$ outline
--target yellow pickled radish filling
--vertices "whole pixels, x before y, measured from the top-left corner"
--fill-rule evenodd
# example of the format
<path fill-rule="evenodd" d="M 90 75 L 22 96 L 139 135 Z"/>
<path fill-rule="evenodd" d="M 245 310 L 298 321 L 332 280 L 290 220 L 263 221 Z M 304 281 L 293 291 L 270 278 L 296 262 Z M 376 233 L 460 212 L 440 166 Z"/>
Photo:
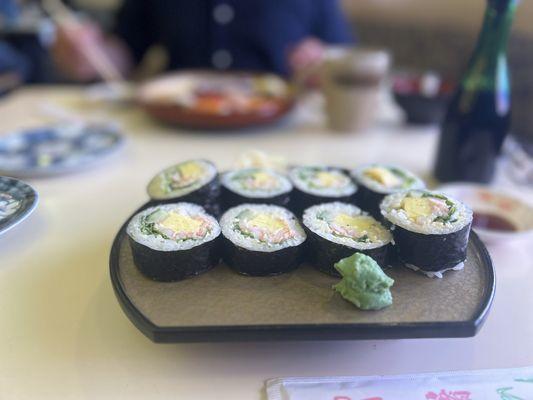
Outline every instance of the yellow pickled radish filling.
<path fill-rule="evenodd" d="M 430 202 L 429 198 L 424 198 L 406 197 L 403 201 L 402 205 L 408 217 L 412 219 L 416 219 L 418 217 L 426 217 L 431 215 L 433 211 L 433 208 Z"/>
<path fill-rule="evenodd" d="M 279 217 L 269 214 L 263 213 L 259 213 L 250 218 L 245 218 L 240 222 L 239 226 L 241 230 L 251 235 L 255 238 L 263 242 L 274 243 L 280 243 L 294 236 L 294 233 L 286 221 Z"/>
<path fill-rule="evenodd" d="M 326 167 L 302 167 L 291 170 L 290 175 L 294 182 L 296 187 L 303 191 L 312 193 L 320 196 L 329 195 L 334 197 L 347 196 L 355 193 L 355 187 L 349 177 L 341 169 L 329 169 Z"/>
<path fill-rule="evenodd" d="M 258 171 L 250 175 L 250 179 L 244 179 L 244 186 L 249 189 L 255 189 L 260 188 L 265 189 L 276 188 L 278 183 L 276 179 L 271 175 L 267 173 L 262 171 Z"/>
<path fill-rule="evenodd" d="M 190 162 L 183 163 L 177 166 L 177 173 L 172 176 L 172 181 L 173 179 L 175 185 L 182 186 L 186 186 L 200 179 L 204 174 L 204 168 L 196 162 L 192 161 Z"/>
<path fill-rule="evenodd" d="M 191 232 L 196 230 L 202 225 L 202 221 L 198 219 L 194 219 L 187 215 L 170 212 L 165 219 L 158 223 L 163 227 L 177 231 L 187 231 Z"/>
<path fill-rule="evenodd" d="M 319 185 L 319 186 L 328 188 L 331 187 L 338 187 L 344 185 L 344 181 L 341 176 L 325 171 L 321 171 L 316 174 L 316 180 Z"/>
<path fill-rule="evenodd" d="M 267 214 L 258 214 L 253 218 L 249 221 L 251 225 L 273 231 L 287 227 L 286 222 L 280 218 Z"/>
<path fill-rule="evenodd" d="M 358 238 L 367 235 L 372 240 L 376 239 L 377 235 L 375 231 L 377 227 L 377 222 L 372 217 L 366 216 L 354 216 L 346 214 L 338 214 L 329 225 L 332 231 L 336 234 L 353 238 Z"/>
<path fill-rule="evenodd" d="M 179 166 L 180 173 L 184 178 L 189 179 L 196 178 L 200 177 L 203 173 L 203 169 L 198 163 L 194 162 L 188 162 Z"/>
<path fill-rule="evenodd" d="M 364 175 L 377 182 L 384 186 L 389 188 L 398 186 L 402 184 L 402 180 L 388 169 L 381 167 L 372 167 L 364 170 Z"/>
<path fill-rule="evenodd" d="M 428 197 L 405 197 L 402 202 L 402 206 L 408 218 L 415 221 L 420 221 L 422 222 L 430 217 L 432 218 L 447 215 L 449 211 L 449 208 L 444 200 Z"/>
<path fill-rule="evenodd" d="M 169 237 L 174 239 L 197 238 L 203 238 L 207 233 L 208 222 L 199 216 L 191 217 L 190 215 L 172 212 L 169 212 L 164 219 L 163 219 L 156 224 L 159 231 Z"/>
<path fill-rule="evenodd" d="M 346 226 L 351 228 L 363 230 L 369 229 L 370 227 L 374 225 L 376 221 L 372 217 L 364 216 L 352 216 L 345 214 L 340 214 L 335 218 L 335 222 Z"/>

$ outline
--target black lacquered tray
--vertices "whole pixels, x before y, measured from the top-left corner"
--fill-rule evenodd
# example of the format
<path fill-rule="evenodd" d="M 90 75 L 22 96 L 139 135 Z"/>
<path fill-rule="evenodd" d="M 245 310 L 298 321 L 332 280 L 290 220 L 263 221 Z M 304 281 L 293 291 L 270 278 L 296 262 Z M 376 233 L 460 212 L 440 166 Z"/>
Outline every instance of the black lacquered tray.
<path fill-rule="evenodd" d="M 394 266 L 385 272 L 395 280 L 392 292 L 395 304 L 381 311 L 360 311 L 330 289 L 338 280 L 317 271 L 308 265 L 303 265 L 294 272 L 273 277 L 251 277 L 241 276 L 222 264 L 205 274 L 184 281 L 169 283 L 155 282 L 143 276 L 134 265 L 126 231 L 127 221 L 115 237 L 110 256 L 110 275 L 117 298 L 123 310 L 136 327 L 154 342 L 268 341 L 275 340 L 341 340 L 458 337 L 475 336 L 486 318 L 495 292 L 495 275 L 489 254 L 476 234 L 471 233 L 464 270 L 447 272 L 443 279 L 431 279 L 400 266 Z"/>

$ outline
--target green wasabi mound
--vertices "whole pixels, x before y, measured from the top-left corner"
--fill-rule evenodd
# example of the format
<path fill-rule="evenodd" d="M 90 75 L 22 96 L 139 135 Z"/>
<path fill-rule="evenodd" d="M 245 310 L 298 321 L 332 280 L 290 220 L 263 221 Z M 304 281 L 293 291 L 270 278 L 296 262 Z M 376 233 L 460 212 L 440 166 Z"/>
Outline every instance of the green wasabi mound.
<path fill-rule="evenodd" d="M 340 293 L 342 297 L 351 302 L 359 308 L 365 310 L 378 310 L 391 305 L 393 301 L 390 289 L 394 282 L 394 280 L 386 275 L 378 264 L 372 258 L 361 253 L 356 253 L 349 257 L 342 259 L 334 265 L 335 269 L 341 274 L 342 280 L 337 284 L 333 286 L 333 289 Z"/>

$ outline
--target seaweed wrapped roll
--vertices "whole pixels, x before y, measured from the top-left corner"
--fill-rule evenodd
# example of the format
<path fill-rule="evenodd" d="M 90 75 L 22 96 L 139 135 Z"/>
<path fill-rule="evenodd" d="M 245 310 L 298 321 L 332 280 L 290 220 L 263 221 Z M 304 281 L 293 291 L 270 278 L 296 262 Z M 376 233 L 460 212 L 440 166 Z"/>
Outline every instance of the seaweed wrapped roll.
<path fill-rule="evenodd" d="M 132 218 L 127 227 L 127 232 L 131 246 L 134 263 L 145 276 L 158 281 L 177 281 L 206 272 L 217 264 L 220 258 L 217 239 L 220 235 L 221 230 L 215 218 L 207 214 L 202 207 L 189 203 L 176 203 L 150 207 L 138 213 Z"/>
<path fill-rule="evenodd" d="M 243 204 L 225 211 L 220 221 L 224 243 L 223 248 L 223 258 L 228 265 L 241 274 L 255 276 L 263 276 L 280 274 L 297 268 L 303 257 L 303 244 L 306 239 L 306 234 L 295 216 L 288 210 L 279 206 L 260 204 Z"/>
<path fill-rule="evenodd" d="M 393 235 L 399 259 L 412 269 L 419 270 L 430 276 L 436 276 L 441 277 L 443 272 L 450 269 L 461 269 L 467 253 L 467 247 L 473 214 L 470 208 L 464 204 L 443 194 L 420 190 L 404 192 L 388 195 L 381 204 L 381 213 L 393 226 Z"/>
<path fill-rule="evenodd" d="M 219 215 L 218 199 L 220 194 L 220 187 L 217 170 L 214 164 L 205 160 L 197 159 L 185 161 L 167 168 L 156 175 L 150 182 L 147 189 L 149 195 L 154 203 L 183 202 L 188 202 L 197 204 L 203 206 L 210 214 Z"/>
<path fill-rule="evenodd" d="M 379 206 L 384 197 L 389 194 L 412 189 L 421 189 L 425 187 L 423 181 L 410 172 L 397 166 L 381 164 L 368 164 L 355 169 L 351 174 L 357 183 L 359 187 L 357 195 L 358 205 L 364 210 L 369 212 L 376 218 L 381 218 Z"/>
<path fill-rule="evenodd" d="M 341 169 L 329 167 L 313 166 L 300 166 L 291 169 L 289 176 L 294 186 L 294 189 L 291 201 L 291 208 L 300 217 L 304 210 L 314 205 L 336 201 L 348 203 L 353 203 L 357 188 L 350 177 Z"/>
<path fill-rule="evenodd" d="M 222 198 L 224 209 L 227 209 L 243 203 L 264 203 L 273 204 L 281 206 L 288 206 L 292 189 L 292 185 L 288 179 L 280 173 L 270 169 L 262 168 L 247 168 L 225 173 L 221 176 L 222 192 Z"/>
<path fill-rule="evenodd" d="M 392 236 L 389 230 L 374 218 L 353 205 L 336 202 L 313 206 L 304 211 L 303 223 L 308 235 L 309 260 L 318 270 L 333 276 L 340 276 L 334 266 L 339 260 L 346 258 L 357 252 L 364 254 L 373 258 L 379 265 L 384 266 L 388 264 L 388 257 L 391 246 Z"/>

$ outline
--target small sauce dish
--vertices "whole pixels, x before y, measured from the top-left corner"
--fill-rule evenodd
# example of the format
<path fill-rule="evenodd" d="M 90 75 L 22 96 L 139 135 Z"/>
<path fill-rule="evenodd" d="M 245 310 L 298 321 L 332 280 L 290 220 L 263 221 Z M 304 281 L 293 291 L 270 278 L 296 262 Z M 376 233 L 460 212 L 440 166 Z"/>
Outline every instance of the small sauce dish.
<path fill-rule="evenodd" d="M 487 186 L 467 183 L 441 185 L 438 190 L 462 201 L 471 207 L 474 212 L 472 227 L 486 244 L 495 244 L 513 241 L 533 241 L 533 206 L 526 195 L 520 194 L 515 190 L 507 188 L 495 188 Z"/>
<path fill-rule="evenodd" d="M 414 72 L 397 72 L 392 79 L 392 90 L 396 103 L 402 108 L 406 115 L 407 122 L 411 124 L 438 124 L 443 120 L 448 104 L 451 99 L 455 85 L 451 80 L 445 79 L 433 72 L 418 73 Z"/>

